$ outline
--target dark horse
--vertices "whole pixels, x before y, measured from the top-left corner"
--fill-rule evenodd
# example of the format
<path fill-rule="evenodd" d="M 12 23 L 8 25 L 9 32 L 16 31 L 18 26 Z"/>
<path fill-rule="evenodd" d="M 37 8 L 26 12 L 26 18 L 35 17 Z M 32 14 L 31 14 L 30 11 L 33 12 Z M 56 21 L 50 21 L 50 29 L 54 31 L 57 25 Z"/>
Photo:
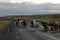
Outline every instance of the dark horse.
<path fill-rule="evenodd" d="M 23 27 L 26 28 L 27 22 L 26 24 L 26 20 L 23 20 Z"/>
<path fill-rule="evenodd" d="M 47 31 L 48 26 L 47 28 L 47 22 L 42 22 L 44 21 L 41 22 L 43 27 L 44 27 L 46 33 L 48 30 Z"/>
<path fill-rule="evenodd" d="M 16 27 L 18 27 L 19 23 L 19 19 L 17 17 L 16 22 Z"/>

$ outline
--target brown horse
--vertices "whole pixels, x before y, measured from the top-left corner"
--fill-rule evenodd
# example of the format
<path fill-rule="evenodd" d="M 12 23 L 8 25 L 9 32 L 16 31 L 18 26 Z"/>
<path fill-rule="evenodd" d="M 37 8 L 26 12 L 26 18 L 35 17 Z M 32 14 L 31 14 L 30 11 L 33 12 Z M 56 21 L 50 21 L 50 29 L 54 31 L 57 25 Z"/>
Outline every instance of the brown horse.
<path fill-rule="evenodd" d="M 54 31 L 59 32 L 60 31 L 60 27 L 59 23 L 55 22 L 50 22 L 49 21 L 48 26 L 50 26 L 51 30 L 53 29 Z"/>

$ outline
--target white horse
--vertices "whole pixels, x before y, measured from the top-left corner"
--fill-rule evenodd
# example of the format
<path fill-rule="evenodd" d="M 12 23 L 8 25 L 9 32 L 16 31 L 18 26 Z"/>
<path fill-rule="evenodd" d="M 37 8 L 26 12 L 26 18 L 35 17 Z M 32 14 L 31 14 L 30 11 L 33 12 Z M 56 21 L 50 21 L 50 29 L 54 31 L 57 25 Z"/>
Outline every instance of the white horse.
<path fill-rule="evenodd" d="M 22 27 L 23 25 L 23 20 L 20 20 L 19 22 L 19 26 Z"/>
<path fill-rule="evenodd" d="M 38 28 L 40 24 L 39 22 L 36 22 L 36 20 L 33 20 L 33 23 L 34 27 Z"/>

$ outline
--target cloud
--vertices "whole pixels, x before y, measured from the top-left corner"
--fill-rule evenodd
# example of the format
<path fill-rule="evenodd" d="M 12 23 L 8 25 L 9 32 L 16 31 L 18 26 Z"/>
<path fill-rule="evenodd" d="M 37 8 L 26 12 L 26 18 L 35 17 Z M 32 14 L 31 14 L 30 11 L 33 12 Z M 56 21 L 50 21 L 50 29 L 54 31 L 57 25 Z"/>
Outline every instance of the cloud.
<path fill-rule="evenodd" d="M 37 4 L 50 2 L 53 3 L 60 3 L 60 0 L 0 0 L 0 2 L 9 2 L 16 3 L 27 2 L 33 3 Z"/>
<path fill-rule="evenodd" d="M 9 2 L 11 0 L 0 0 L 0 2 Z"/>
<path fill-rule="evenodd" d="M 27 15 L 40 14 L 53 14 L 60 13 L 60 4 L 54 4 L 50 3 L 42 4 L 33 4 L 24 2 L 19 4 L 9 3 L 0 3 L 0 16 L 3 15 Z"/>

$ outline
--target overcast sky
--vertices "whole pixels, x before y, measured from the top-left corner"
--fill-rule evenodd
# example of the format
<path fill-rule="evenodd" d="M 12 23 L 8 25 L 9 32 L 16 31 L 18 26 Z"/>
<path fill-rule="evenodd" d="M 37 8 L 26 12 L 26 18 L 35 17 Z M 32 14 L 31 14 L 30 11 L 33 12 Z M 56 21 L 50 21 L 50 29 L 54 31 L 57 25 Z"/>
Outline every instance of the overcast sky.
<path fill-rule="evenodd" d="M 60 0 L 0 0 L 0 2 L 10 2 L 14 3 L 18 2 L 16 3 L 27 2 L 31 2 L 37 4 L 49 2 L 54 3 L 60 3 Z"/>
<path fill-rule="evenodd" d="M 0 2 L 9 2 L 16 3 L 20 3 L 22 4 L 18 4 L 14 5 L 16 4 L 12 4 L 8 5 L 10 4 L 6 4 L 4 3 L 5 4 L 0 3 L 0 16 L 9 15 L 27 15 L 40 14 L 56 14 L 56 13 L 60 14 L 60 6 L 60 0 L 0 0 Z M 49 5 L 49 3 L 55 3 L 55 4 L 53 4 Z M 24 3 L 24 4 L 21 2 L 28 2 L 28 3 Z M 39 5 L 42 3 L 47 3 L 45 4 Z M 57 3 L 59 3 L 59 4 L 55 5 Z M 32 3 L 35 3 L 33 4 L 29 4 Z M 48 3 L 48 6 L 47 4 Z M 38 4 L 38 5 L 37 6 L 37 4 Z M 11 5 L 12 5 L 12 6 L 11 7 Z M 30 3 L 29 3 L 29 2 L 30 2 Z"/>

